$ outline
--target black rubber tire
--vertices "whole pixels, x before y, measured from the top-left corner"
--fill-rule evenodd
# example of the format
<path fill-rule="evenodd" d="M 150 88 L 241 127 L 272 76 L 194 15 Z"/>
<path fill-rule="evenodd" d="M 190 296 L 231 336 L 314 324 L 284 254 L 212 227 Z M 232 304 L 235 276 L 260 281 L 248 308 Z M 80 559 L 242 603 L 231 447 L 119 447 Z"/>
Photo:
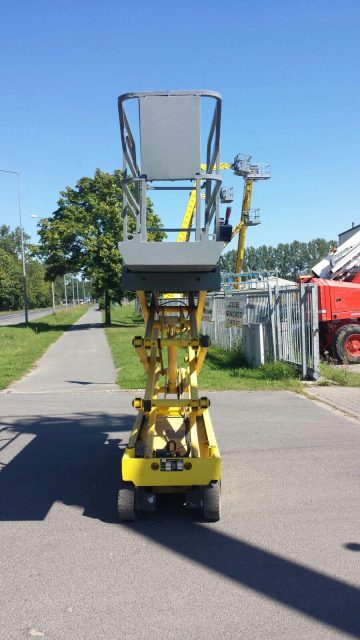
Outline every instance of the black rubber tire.
<path fill-rule="evenodd" d="M 203 488 L 203 493 L 202 498 L 203 508 L 202 506 L 203 516 L 204 520 L 209 521 L 215 522 L 220 520 L 221 502 L 221 485 L 220 481 L 216 481 Z"/>
<path fill-rule="evenodd" d="M 360 339 L 360 324 L 346 324 L 341 327 L 336 333 L 334 337 L 333 344 L 333 351 L 334 355 L 341 363 L 360 364 L 360 355 L 353 355 L 348 352 L 346 347 L 346 343 L 349 337 L 354 334 L 359 334 L 359 341 Z"/>
<path fill-rule="evenodd" d="M 118 510 L 118 516 L 120 521 L 125 522 L 135 521 L 137 519 L 137 515 L 135 509 L 135 490 L 133 485 L 124 483 L 120 485 L 117 504 Z"/>

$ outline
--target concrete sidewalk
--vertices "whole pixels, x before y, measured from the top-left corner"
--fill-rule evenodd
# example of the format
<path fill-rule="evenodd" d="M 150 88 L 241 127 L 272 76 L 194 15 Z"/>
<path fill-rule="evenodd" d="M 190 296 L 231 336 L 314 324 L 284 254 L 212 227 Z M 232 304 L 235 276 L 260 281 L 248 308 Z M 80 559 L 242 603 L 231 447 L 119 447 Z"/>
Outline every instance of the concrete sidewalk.
<path fill-rule="evenodd" d="M 309 397 L 322 402 L 343 413 L 348 416 L 360 421 L 360 387 L 344 387 L 336 385 L 326 386 L 318 386 L 306 387 L 306 392 Z"/>
<path fill-rule="evenodd" d="M 116 374 L 106 337 L 102 327 L 101 314 L 97 309 L 91 309 L 75 323 L 72 328 L 64 333 L 59 340 L 52 344 L 33 370 L 21 380 L 12 384 L 7 390 L 8 393 L 70 393 L 82 391 L 86 389 L 93 391 L 119 391 L 115 381 Z"/>
<path fill-rule="evenodd" d="M 133 392 L 120 391 L 114 383 L 115 371 L 98 312 L 91 310 L 50 348 L 31 373 L 0 395 L 0 640 L 18 640 L 36 636 L 45 640 L 154 640 L 209 640 L 243 638 L 247 640 L 334 640 L 360 637 L 359 539 L 359 494 L 360 424 L 300 395 L 284 392 L 219 392 L 210 394 L 212 418 L 223 457 L 223 509 L 221 522 L 205 525 L 196 514 L 185 510 L 181 500 L 163 498 L 156 513 L 131 525 L 119 525 L 115 507 L 121 454 L 135 415 L 131 405 Z"/>

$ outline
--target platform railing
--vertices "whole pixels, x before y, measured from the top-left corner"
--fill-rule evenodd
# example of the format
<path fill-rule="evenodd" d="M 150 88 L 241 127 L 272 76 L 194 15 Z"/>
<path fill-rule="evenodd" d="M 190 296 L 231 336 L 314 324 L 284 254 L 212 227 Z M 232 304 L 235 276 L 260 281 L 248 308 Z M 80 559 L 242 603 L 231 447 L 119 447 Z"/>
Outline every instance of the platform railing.
<path fill-rule="evenodd" d="M 186 92 L 142 92 L 125 94 L 119 98 L 119 114 L 122 146 L 123 150 L 123 237 L 125 242 L 137 240 L 146 241 L 148 232 L 146 216 L 146 201 L 148 189 L 165 191 L 170 190 L 180 190 L 191 191 L 194 187 L 193 180 L 195 184 L 196 197 L 195 216 L 195 241 L 215 239 L 219 241 L 220 233 L 219 206 L 220 202 L 221 175 L 217 169 L 220 165 L 220 142 L 221 98 L 216 92 L 200 91 Z M 167 185 L 161 184 L 168 179 L 152 177 L 150 182 L 138 161 L 135 140 L 125 109 L 126 101 L 136 99 L 140 102 L 148 96 L 161 97 L 183 96 L 215 99 L 215 105 L 206 146 L 206 171 L 201 171 L 200 164 L 197 172 L 186 179 L 174 177 L 175 182 L 181 181 L 190 182 L 186 186 L 177 184 Z M 205 192 L 204 211 L 202 214 L 202 191 Z M 168 232 L 175 231 L 176 227 L 167 227 Z M 154 186 L 153 179 L 159 183 Z"/>

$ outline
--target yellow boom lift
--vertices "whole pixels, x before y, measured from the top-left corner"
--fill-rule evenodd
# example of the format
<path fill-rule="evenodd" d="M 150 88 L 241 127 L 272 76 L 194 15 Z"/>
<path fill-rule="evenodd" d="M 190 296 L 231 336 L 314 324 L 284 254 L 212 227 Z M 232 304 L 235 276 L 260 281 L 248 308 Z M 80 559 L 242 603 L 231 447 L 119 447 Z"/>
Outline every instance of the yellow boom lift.
<path fill-rule="evenodd" d="M 145 335 L 134 337 L 133 344 L 147 376 L 144 396 L 132 400 L 137 414 L 122 461 L 122 482 L 118 496 L 118 511 L 121 521 L 135 520 L 143 512 L 154 511 L 159 493 L 184 493 L 186 507 L 200 509 L 205 520 L 216 521 L 220 516 L 221 459 L 209 413 L 210 399 L 199 396 L 198 379 L 210 342 L 209 337 L 200 335 L 200 327 L 207 291 L 220 290 L 219 259 L 226 242 L 231 238 L 231 226 L 223 224 L 220 214 L 221 165 L 219 148 L 220 134 L 221 98 L 219 94 L 207 91 L 183 91 L 179 92 L 141 92 L 121 95 L 119 99 L 120 126 L 123 154 L 123 241 L 118 245 L 123 258 L 123 289 L 136 292 L 145 323 Z M 188 190 L 192 190 L 187 227 L 154 229 L 148 226 L 146 216 L 147 189 L 174 190 Z M 200 105 L 203 100 L 212 101 L 214 109 L 205 152 L 206 160 L 205 169 L 201 164 Z M 127 101 L 136 101 L 139 109 L 139 135 L 133 135 L 126 112 Z M 187 242 L 154 242 L 149 239 L 158 231 L 185 233 Z M 141 159 L 137 157 L 135 138 L 141 141 Z M 171 299 L 164 296 L 180 292 L 181 299 Z"/>
<path fill-rule="evenodd" d="M 236 258 L 235 273 L 242 273 L 245 250 L 245 244 L 247 227 L 260 224 L 259 209 L 251 210 L 251 202 L 254 182 L 260 180 L 266 180 L 270 178 L 270 172 L 269 165 L 264 165 L 254 164 L 251 160 L 251 156 L 247 156 L 239 153 L 235 158 L 232 167 L 235 174 L 244 178 L 244 186 L 241 215 L 240 221 L 233 229 L 232 234 L 232 238 L 239 234 Z"/>
<path fill-rule="evenodd" d="M 237 248 L 235 273 L 240 273 L 243 267 L 245 248 L 246 234 L 248 226 L 255 226 L 261 223 L 259 213 L 259 209 L 251 210 L 251 204 L 254 182 L 260 180 L 265 180 L 270 178 L 270 169 L 269 165 L 260 165 L 252 162 L 252 157 L 244 154 L 237 154 L 232 163 L 220 163 L 220 170 L 233 169 L 234 174 L 244 178 L 244 187 L 240 220 L 233 228 L 231 238 L 232 240 L 237 234 L 239 235 Z M 194 188 L 190 194 L 181 225 L 182 230 L 191 227 L 195 210 L 196 193 Z M 179 231 L 177 239 L 178 242 L 184 242 L 189 240 L 189 231 Z M 232 197 L 225 194 L 221 201 L 224 202 L 232 202 Z M 201 169 L 206 171 L 206 165 L 202 164 Z M 224 192 L 227 190 L 220 190 Z"/>

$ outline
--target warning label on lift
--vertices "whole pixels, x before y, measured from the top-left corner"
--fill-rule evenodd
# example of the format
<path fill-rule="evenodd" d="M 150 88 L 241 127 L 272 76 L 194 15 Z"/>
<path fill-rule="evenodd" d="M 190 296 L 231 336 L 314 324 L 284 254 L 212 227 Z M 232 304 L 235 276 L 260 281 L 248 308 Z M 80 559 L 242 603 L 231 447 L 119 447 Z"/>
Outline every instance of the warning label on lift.
<path fill-rule="evenodd" d="M 161 459 L 160 468 L 161 471 L 183 471 L 184 467 L 183 460 L 181 459 L 171 458 L 173 459 Z"/>

